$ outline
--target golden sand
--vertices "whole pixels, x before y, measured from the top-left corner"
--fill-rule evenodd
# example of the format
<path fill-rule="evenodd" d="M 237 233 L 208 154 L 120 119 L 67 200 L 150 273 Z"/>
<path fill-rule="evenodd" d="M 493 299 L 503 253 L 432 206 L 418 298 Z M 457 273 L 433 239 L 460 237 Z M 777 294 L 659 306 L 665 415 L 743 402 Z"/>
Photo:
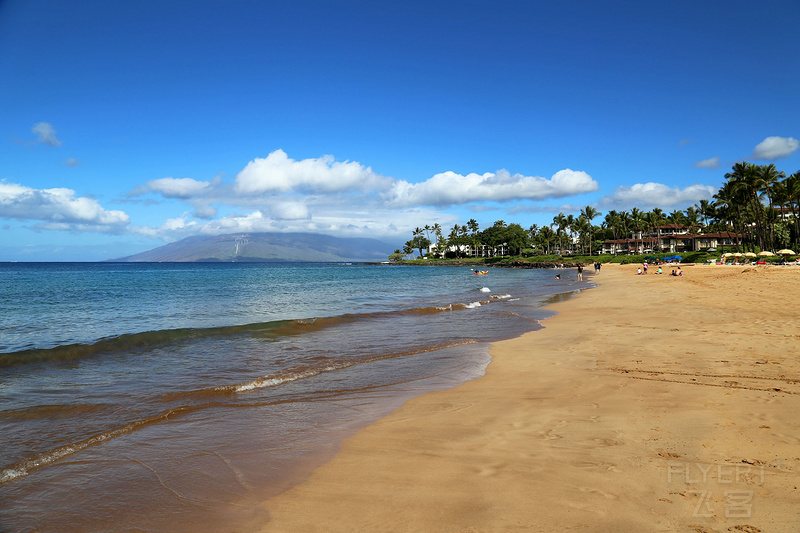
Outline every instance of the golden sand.
<path fill-rule="evenodd" d="M 599 275 L 588 279 L 599 286 L 552 308 L 560 314 L 544 323 L 546 329 L 492 345 L 492 361 L 485 376 L 451 390 L 424 394 L 347 440 L 336 458 L 315 471 L 309 480 L 264 503 L 271 517 L 264 532 L 342 531 L 465 532 L 520 531 L 675 532 L 800 532 L 800 267 L 685 266 L 685 277 L 635 274 L 636 266 L 605 265 Z"/>

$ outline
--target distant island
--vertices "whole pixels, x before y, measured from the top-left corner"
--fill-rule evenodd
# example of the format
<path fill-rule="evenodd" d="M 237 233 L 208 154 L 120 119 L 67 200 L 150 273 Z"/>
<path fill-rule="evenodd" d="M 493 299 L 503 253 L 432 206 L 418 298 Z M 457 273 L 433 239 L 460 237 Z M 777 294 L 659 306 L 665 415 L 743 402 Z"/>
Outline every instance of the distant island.
<path fill-rule="evenodd" d="M 269 233 L 240 233 L 212 236 L 193 236 L 144 252 L 129 256 L 108 260 L 112 262 L 351 262 L 364 262 L 385 261 L 396 247 L 380 240 L 368 238 L 339 238 L 326 235 L 309 233 Z"/>

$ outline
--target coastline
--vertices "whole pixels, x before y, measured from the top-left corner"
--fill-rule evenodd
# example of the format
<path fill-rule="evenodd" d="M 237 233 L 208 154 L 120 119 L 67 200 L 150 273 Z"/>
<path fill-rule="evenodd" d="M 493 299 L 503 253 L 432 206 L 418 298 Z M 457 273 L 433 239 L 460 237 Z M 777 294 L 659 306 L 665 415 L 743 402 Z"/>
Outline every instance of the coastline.
<path fill-rule="evenodd" d="M 800 270 L 789 267 L 687 266 L 683 279 L 662 275 L 635 276 L 636 265 L 605 265 L 599 275 L 588 278 L 599 287 L 548 307 L 560 314 L 544 323 L 545 329 L 491 345 L 492 360 L 484 376 L 452 389 L 420 395 L 344 442 L 339 453 L 304 482 L 263 503 L 270 517 L 261 531 L 554 531 L 795 531 L 800 523 L 800 452 L 800 425 L 795 415 L 800 409 L 800 364 L 797 359 L 798 321 L 792 307 L 798 301 Z"/>

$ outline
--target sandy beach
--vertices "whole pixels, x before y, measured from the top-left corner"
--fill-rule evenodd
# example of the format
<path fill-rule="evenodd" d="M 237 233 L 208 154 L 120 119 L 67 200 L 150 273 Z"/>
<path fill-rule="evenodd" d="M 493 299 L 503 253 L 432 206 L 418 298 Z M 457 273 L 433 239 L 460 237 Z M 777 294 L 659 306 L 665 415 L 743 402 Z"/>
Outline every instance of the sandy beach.
<path fill-rule="evenodd" d="M 263 532 L 333 531 L 476 532 L 506 531 L 689 532 L 795 532 L 800 530 L 800 318 L 800 266 L 684 266 L 685 276 L 636 275 L 636 265 L 605 265 L 599 275 L 585 277 L 599 286 L 551 307 L 560 314 L 544 323 L 546 329 L 492 345 L 492 360 L 485 376 L 450 390 L 422 395 L 345 441 L 334 459 L 317 469 L 307 481 L 264 503 L 270 517 Z"/>

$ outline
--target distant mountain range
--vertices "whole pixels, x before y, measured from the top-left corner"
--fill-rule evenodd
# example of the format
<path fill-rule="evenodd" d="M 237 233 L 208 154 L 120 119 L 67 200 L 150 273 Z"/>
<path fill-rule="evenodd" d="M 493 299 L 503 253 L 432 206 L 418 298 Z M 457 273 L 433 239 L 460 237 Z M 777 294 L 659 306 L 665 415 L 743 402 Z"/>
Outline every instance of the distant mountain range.
<path fill-rule="evenodd" d="M 365 238 L 339 238 L 320 234 L 302 233 L 239 233 L 215 236 L 193 236 L 138 254 L 111 260 L 118 262 L 332 262 L 353 261 L 362 262 L 385 261 L 394 250 L 396 246 L 375 239 Z"/>

